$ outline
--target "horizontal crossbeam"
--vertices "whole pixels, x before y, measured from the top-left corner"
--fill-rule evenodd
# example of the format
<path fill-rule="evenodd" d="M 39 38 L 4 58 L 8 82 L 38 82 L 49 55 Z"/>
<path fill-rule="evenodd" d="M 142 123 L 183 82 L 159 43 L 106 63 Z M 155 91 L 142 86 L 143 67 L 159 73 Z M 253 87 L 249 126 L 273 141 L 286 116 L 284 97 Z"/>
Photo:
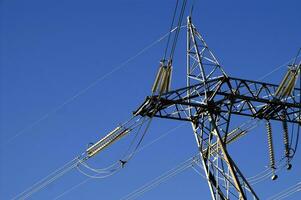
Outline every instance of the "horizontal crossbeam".
<path fill-rule="evenodd" d="M 177 120 L 190 121 L 195 120 L 190 117 L 188 113 L 188 109 L 193 109 L 199 114 L 194 116 L 197 117 L 202 113 L 210 112 L 219 114 L 224 113 L 247 116 L 260 119 L 283 121 L 283 113 L 285 113 L 286 122 L 301 124 L 300 109 L 301 111 L 300 96 L 300 88 L 294 88 L 293 92 L 287 97 L 283 99 L 277 99 L 275 92 L 277 91 L 278 85 L 267 83 L 230 77 L 218 77 L 207 82 L 207 87 L 209 86 L 209 92 L 207 92 L 207 104 L 205 101 L 204 84 L 200 83 L 195 85 L 168 92 L 159 96 L 154 96 L 148 97 L 145 101 L 134 113 L 135 115 L 150 116 L 154 115 L 154 117 L 173 119 Z M 156 110 L 155 115 L 153 112 Z"/>

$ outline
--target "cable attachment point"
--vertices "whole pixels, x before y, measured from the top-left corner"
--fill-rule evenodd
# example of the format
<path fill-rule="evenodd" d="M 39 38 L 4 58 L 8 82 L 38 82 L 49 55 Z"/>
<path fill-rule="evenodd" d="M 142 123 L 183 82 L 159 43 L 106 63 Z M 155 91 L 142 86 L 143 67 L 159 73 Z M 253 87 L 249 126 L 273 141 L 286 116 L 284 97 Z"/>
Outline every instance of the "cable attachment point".
<path fill-rule="evenodd" d="M 273 181 L 277 179 L 278 177 L 278 175 L 274 174 L 273 174 L 271 178 L 272 181 L 273 179 Z"/>
<path fill-rule="evenodd" d="M 121 167 L 122 168 L 124 168 L 128 161 L 126 160 L 119 160 Z"/>
<path fill-rule="evenodd" d="M 291 170 L 292 166 L 292 164 L 288 163 L 286 168 L 288 169 L 286 170 Z"/>

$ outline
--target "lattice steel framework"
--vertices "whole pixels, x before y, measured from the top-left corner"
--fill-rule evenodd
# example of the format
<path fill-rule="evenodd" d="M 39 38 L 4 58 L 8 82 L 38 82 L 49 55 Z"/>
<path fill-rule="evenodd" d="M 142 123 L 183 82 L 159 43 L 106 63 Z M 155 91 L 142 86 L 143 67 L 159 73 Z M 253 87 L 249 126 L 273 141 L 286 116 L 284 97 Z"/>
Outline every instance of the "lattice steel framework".
<path fill-rule="evenodd" d="M 292 92 L 285 97 L 280 99 L 276 96 L 279 86 L 273 84 L 230 77 L 226 74 L 198 31 L 192 22 L 189 16 L 187 22 L 187 86 L 182 88 L 158 95 L 154 95 L 146 98 L 145 102 L 133 113 L 137 115 L 187 121 L 191 122 L 192 126 L 211 193 L 212 199 L 216 200 L 239 199 L 259 199 L 227 151 L 227 144 L 240 135 L 238 131 L 231 131 L 231 116 L 236 115 L 245 116 L 262 120 L 271 120 L 284 121 L 301 125 L 301 119 L 300 89 L 293 88 Z"/>

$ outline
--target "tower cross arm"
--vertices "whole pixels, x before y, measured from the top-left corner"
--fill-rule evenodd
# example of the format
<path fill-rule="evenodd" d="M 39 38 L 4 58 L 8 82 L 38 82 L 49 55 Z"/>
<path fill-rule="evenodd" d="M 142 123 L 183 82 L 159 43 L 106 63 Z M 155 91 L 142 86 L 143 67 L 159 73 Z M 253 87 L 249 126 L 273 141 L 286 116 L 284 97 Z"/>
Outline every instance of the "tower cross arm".
<path fill-rule="evenodd" d="M 274 92 L 277 91 L 278 85 L 262 82 L 230 77 L 219 77 L 208 81 L 207 99 L 209 100 L 207 104 L 205 98 L 204 86 L 202 83 L 182 88 L 165 93 L 159 96 L 154 96 L 148 97 L 145 101 L 134 113 L 135 115 L 150 116 L 154 114 L 154 117 L 165 118 L 187 121 L 193 120 L 188 114 L 188 109 L 194 109 L 198 115 L 208 112 L 223 113 L 231 113 L 231 114 L 247 116 L 254 118 L 283 121 L 283 111 L 285 111 L 287 122 L 301 124 L 300 111 L 301 106 L 300 101 L 300 88 L 294 88 L 291 93 L 292 94 L 283 99 L 277 99 Z M 154 112 L 156 106 L 157 107 L 155 115 Z M 187 91 L 191 92 L 187 96 Z"/>

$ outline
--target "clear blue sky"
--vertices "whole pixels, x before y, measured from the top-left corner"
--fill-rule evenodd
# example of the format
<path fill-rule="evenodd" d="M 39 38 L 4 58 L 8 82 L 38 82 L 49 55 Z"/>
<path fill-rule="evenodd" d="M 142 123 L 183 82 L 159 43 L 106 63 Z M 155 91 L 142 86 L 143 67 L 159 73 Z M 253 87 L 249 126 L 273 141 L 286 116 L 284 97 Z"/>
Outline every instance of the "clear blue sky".
<path fill-rule="evenodd" d="M 157 45 L 124 67 L 108 76 L 82 95 L 30 128 L 27 127 L 60 105 L 97 78 L 106 74 L 125 60 L 167 32 L 170 24 L 174 0 L 156 1 L 130 0 L 108 1 L 79 1 L 75 0 L 47 1 L 29 0 L 25 1 L 9 0 L 1 0 L 0 5 L 0 85 L 1 89 L 0 106 L 0 199 L 9 199 L 76 156 L 85 149 L 87 144 L 96 140 L 131 116 L 131 112 L 150 94 L 150 90 L 158 65 L 158 61 L 162 58 L 165 41 Z M 301 4 L 299 0 L 284 1 L 276 0 L 258 1 L 228 1 L 196 0 L 197 4 L 194 13 L 194 22 L 228 74 L 248 79 L 257 79 L 283 64 L 293 57 L 301 44 L 300 8 Z M 193 155 L 197 149 L 190 125 L 187 124 L 138 154 L 126 168 L 116 175 L 106 179 L 92 180 L 62 197 L 61 199 L 97 199 L 116 200 Z M 206 181 L 199 176 L 193 170 L 189 169 L 142 196 L 141 199 L 209 199 L 209 191 Z M 233 156 L 247 178 L 263 170 L 268 163 L 265 129 L 261 126 L 229 148 Z M 289 172 L 284 170 L 279 173 L 279 179 L 275 182 L 267 180 L 253 187 L 263 199 L 301 181 L 301 156 L 299 151 L 293 163 L 293 169 Z M 52 199 L 86 178 L 75 170 L 32 197 L 32 199 Z M 185 86 L 185 30 L 180 36 L 176 54 L 172 87 Z M 144 144 L 159 136 L 179 123 L 165 120 L 154 120 Z M 117 157 L 125 146 L 116 144 L 105 154 L 96 157 L 92 162 L 93 166 L 100 167 Z M 277 159 L 283 155 L 279 125 L 275 122 L 274 127 Z M 285 67 L 268 77 L 266 81 L 279 83 L 285 72 Z M 301 199 L 301 194 L 298 193 L 288 199 L 296 200 Z M 12 140 L 9 139 L 25 128 L 22 134 Z"/>

